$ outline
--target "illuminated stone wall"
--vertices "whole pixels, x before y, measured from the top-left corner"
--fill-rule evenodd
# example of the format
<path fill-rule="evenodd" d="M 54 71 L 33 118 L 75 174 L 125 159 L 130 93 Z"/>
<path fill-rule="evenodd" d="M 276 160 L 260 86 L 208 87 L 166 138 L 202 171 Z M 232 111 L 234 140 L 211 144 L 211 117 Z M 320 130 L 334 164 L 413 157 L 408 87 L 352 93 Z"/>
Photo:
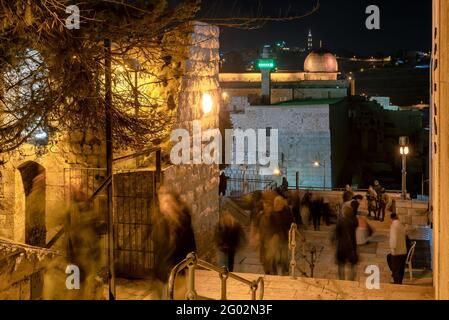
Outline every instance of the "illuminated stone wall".
<path fill-rule="evenodd" d="M 47 242 L 56 234 L 63 222 L 63 217 L 67 210 L 66 205 L 67 188 L 66 171 L 70 168 L 97 168 L 104 167 L 105 157 L 105 148 L 99 137 L 79 132 L 75 132 L 58 140 L 56 144 L 42 153 L 34 146 L 29 144 L 24 145 L 16 152 L 10 153 L 3 156 L 5 163 L 0 168 L 2 174 L 3 194 L 0 198 L 0 237 L 11 239 L 21 243 L 25 243 L 25 193 L 20 169 L 33 162 L 41 165 L 45 173 L 45 194 L 46 238 Z"/>
<path fill-rule="evenodd" d="M 432 187 L 431 194 L 433 213 L 434 239 L 433 268 L 435 291 L 435 298 L 449 300 L 449 186 L 447 182 L 449 177 L 449 62 L 449 0 L 434 0 L 433 3 L 433 74 L 431 112 L 433 118 L 430 122 L 432 126 Z"/>
<path fill-rule="evenodd" d="M 186 72 L 183 78 L 179 98 L 178 114 L 174 128 L 184 128 L 192 134 L 193 121 L 197 120 L 201 121 L 202 131 L 211 128 L 218 128 L 219 96 L 218 71 L 219 51 L 219 44 L 218 40 L 219 28 L 196 22 L 192 27 L 192 33 L 188 50 L 188 58 L 185 63 Z M 182 198 L 188 205 L 192 212 L 192 221 L 199 254 L 203 258 L 214 263 L 215 255 L 215 250 L 213 242 L 213 230 L 218 220 L 218 209 L 219 201 L 218 194 L 219 172 L 218 165 L 207 165 L 193 164 L 191 165 L 175 165 L 166 169 L 163 174 L 164 184 L 172 190 L 180 194 Z M 209 93 L 213 99 L 213 108 L 211 113 L 203 114 L 201 102 L 203 93 Z"/>
<path fill-rule="evenodd" d="M 34 162 L 42 166 L 45 171 L 45 206 L 46 242 L 52 239 L 62 225 L 64 216 L 67 211 L 66 201 L 69 196 L 70 168 L 96 169 L 105 168 L 105 147 L 102 133 L 94 134 L 75 131 L 63 137 L 51 141 L 48 149 L 42 153 L 32 145 L 25 145 L 17 152 L 3 155 L 4 164 L 0 166 L 1 179 L 0 198 L 0 236 L 21 243 L 25 243 L 25 206 L 25 195 L 20 168 L 27 163 Z M 155 66 L 154 70 L 163 77 L 172 78 L 175 71 L 182 75 L 178 80 L 170 82 L 166 87 L 156 84 L 149 94 L 167 97 L 174 94 L 173 100 L 175 104 L 175 128 L 185 128 L 191 132 L 193 120 L 201 120 L 203 129 L 218 128 L 219 95 L 218 72 L 219 51 L 218 28 L 198 23 L 194 23 L 187 28 L 167 36 L 166 41 L 171 41 L 173 36 L 180 46 L 172 49 L 177 52 L 177 58 L 171 61 L 173 68 L 165 68 L 161 66 Z M 218 165 L 188 165 L 168 167 L 164 173 L 165 184 L 181 195 L 192 211 L 194 227 L 200 254 L 212 262 L 215 250 L 211 241 L 212 231 L 218 219 L 218 186 L 219 174 Z M 209 93 L 213 99 L 213 111 L 208 114 L 203 114 L 201 103 L 203 93 Z M 169 154 L 170 147 L 166 142 L 162 153 Z M 130 154 L 133 150 L 123 150 L 114 155 Z M 147 163 L 149 165 L 138 169 L 154 168 L 154 163 Z M 137 161 L 132 160 L 133 165 L 127 168 L 134 169 Z M 65 241 L 59 241 L 57 248 L 63 245 Z M 167 132 L 170 133 L 171 128 L 167 126 Z"/>
<path fill-rule="evenodd" d="M 295 185 L 296 179 L 296 170 L 300 175 L 300 185 L 306 187 L 314 187 L 323 188 L 324 182 L 327 188 L 332 187 L 331 145 L 330 130 L 329 107 L 328 103 L 319 105 L 281 106 L 256 106 L 246 107 L 245 112 L 238 114 L 231 114 L 232 123 L 234 128 L 249 129 L 263 129 L 270 128 L 278 130 L 279 138 L 279 166 L 284 169 L 283 175 L 287 176 L 289 185 Z M 322 167 L 316 168 L 312 164 L 319 159 L 323 165 L 326 161 L 326 168 Z M 284 163 L 282 163 L 282 154 L 284 154 Z M 324 173 L 326 176 L 326 181 L 324 181 Z"/>

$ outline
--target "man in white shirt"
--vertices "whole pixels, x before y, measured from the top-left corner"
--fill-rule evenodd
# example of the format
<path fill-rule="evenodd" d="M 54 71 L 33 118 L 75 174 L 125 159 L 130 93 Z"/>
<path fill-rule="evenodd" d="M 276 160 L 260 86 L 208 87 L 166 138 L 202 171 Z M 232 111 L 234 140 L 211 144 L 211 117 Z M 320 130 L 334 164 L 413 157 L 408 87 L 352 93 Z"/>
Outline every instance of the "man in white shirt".
<path fill-rule="evenodd" d="M 405 227 L 399 220 L 397 215 L 394 213 L 390 215 L 392 222 L 390 229 L 390 237 L 389 241 L 390 247 L 390 257 L 387 257 L 387 261 L 391 256 L 391 263 L 389 263 L 392 274 L 394 280 L 394 284 L 402 284 L 405 269 L 405 265 L 407 256 L 406 235 Z"/>

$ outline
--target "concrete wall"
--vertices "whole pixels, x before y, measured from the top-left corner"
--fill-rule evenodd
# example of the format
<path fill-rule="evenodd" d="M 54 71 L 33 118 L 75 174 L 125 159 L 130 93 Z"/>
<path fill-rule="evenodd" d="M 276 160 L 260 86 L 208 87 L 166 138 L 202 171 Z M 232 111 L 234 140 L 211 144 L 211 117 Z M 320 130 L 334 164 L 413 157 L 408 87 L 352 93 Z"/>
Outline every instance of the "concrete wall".
<path fill-rule="evenodd" d="M 432 115 L 432 192 L 431 192 L 433 211 L 434 235 L 434 254 L 433 258 L 435 293 L 437 299 L 449 299 L 449 185 L 447 182 L 449 178 L 449 61 L 449 0 L 433 0 L 433 74 L 431 111 Z"/>

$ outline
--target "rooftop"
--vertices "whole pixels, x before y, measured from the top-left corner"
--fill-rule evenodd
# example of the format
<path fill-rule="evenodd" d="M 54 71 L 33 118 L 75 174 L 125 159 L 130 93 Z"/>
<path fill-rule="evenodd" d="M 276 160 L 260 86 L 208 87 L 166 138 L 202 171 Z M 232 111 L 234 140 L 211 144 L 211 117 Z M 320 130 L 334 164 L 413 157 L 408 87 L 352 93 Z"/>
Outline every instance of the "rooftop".
<path fill-rule="evenodd" d="M 345 99 L 346 98 L 333 98 L 331 99 L 316 99 L 296 100 L 286 101 L 275 104 L 272 105 L 276 106 L 292 106 L 313 105 L 329 105 L 338 103 Z"/>

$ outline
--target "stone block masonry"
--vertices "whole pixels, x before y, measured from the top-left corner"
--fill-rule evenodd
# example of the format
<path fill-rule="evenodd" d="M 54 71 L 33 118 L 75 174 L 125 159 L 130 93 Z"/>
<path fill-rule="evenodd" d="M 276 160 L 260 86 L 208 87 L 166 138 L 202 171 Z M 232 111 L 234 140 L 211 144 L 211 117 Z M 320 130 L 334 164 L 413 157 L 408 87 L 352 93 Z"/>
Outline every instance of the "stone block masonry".
<path fill-rule="evenodd" d="M 190 25 L 191 32 L 185 65 L 185 73 L 181 82 L 177 118 L 173 129 L 182 128 L 190 132 L 194 121 L 201 121 L 202 130 L 218 128 L 219 94 L 218 71 L 219 52 L 218 43 L 219 32 L 217 27 L 197 22 Z M 213 229 L 218 221 L 219 203 L 218 191 L 219 175 L 218 165 L 176 165 L 166 169 L 163 174 L 163 182 L 166 187 L 180 194 L 182 199 L 186 202 L 192 213 L 192 222 L 200 258 L 213 262 L 215 258 L 215 249 L 212 241 Z M 201 103 L 202 97 L 206 92 L 213 97 L 213 111 L 207 114 L 203 114 Z"/>
<path fill-rule="evenodd" d="M 30 299 L 30 277 L 34 274 L 44 269 L 54 257 L 59 256 L 56 252 L 44 249 L 23 245 L 0 239 L 0 300 L 26 300 Z"/>

